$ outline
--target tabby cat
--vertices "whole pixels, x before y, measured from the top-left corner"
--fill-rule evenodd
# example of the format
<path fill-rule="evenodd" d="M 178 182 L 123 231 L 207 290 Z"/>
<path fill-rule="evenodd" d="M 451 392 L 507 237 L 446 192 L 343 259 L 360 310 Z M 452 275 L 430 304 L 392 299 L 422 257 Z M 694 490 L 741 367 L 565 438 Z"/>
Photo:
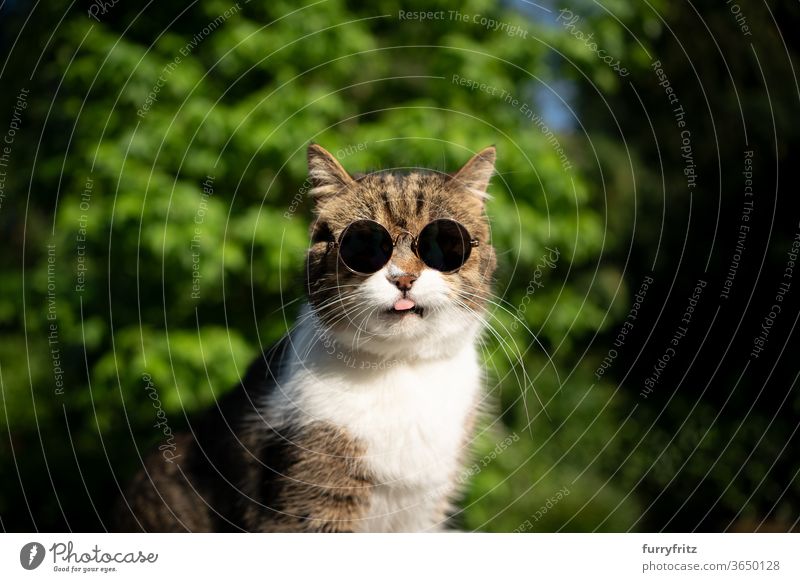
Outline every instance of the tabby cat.
<path fill-rule="evenodd" d="M 189 431 L 176 437 L 176 453 L 168 459 L 154 452 L 131 484 L 119 516 L 119 529 L 130 531 L 393 532 L 439 531 L 445 529 L 459 485 L 481 399 L 482 374 L 477 347 L 496 261 L 485 213 L 486 190 L 494 168 L 495 148 L 484 148 L 453 175 L 430 170 L 384 170 L 351 176 L 329 152 L 314 143 L 308 147 L 309 176 L 316 217 L 311 227 L 306 269 L 307 302 L 291 332 L 254 362 L 237 388 L 215 404 Z"/>

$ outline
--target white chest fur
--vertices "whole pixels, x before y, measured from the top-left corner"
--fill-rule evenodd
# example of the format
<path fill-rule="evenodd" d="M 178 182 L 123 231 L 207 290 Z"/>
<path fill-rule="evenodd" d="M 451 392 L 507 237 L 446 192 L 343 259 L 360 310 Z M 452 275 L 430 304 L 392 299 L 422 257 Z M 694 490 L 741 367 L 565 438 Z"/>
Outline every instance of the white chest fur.
<path fill-rule="evenodd" d="M 370 362 L 331 354 L 320 342 L 308 351 L 305 347 L 311 335 L 300 330 L 294 337 L 296 355 L 283 378 L 272 402 L 267 405 L 268 414 L 278 425 L 287 420 L 273 413 L 291 411 L 292 423 L 327 422 L 343 428 L 367 447 L 365 463 L 379 485 L 374 490 L 369 514 L 363 525 L 363 531 L 418 531 L 437 527 L 433 519 L 435 507 L 441 506 L 460 468 L 457 463 L 463 459 L 467 425 L 479 398 L 481 375 L 474 343 L 470 338 L 451 356 L 433 361 L 385 362 L 383 369 L 371 369 Z"/>

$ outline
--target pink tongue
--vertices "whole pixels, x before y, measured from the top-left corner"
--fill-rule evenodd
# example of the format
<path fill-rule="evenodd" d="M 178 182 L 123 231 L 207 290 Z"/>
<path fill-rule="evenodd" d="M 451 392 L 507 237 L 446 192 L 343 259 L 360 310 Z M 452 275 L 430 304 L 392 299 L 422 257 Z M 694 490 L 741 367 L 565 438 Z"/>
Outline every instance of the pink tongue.
<path fill-rule="evenodd" d="M 412 309 L 415 307 L 415 303 L 410 300 L 405 298 L 401 298 L 393 306 L 395 310 L 399 311 L 403 311 Z"/>

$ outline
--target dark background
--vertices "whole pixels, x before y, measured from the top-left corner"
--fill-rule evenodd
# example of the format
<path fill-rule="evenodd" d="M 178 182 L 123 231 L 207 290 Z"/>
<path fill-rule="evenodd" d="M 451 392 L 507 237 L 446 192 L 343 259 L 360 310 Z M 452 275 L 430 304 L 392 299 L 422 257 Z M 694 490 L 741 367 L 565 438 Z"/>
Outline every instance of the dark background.
<path fill-rule="evenodd" d="M 800 495 L 797 428 L 800 409 L 797 327 L 800 270 L 785 278 L 792 242 L 800 238 L 797 47 L 798 3 L 711 2 L 402 2 L 238 3 L 214 0 L 187 4 L 68 4 L 5 2 L 0 9 L 0 139 L 12 139 L 0 189 L 0 526 L 7 531 L 104 530 L 111 509 L 147 449 L 165 441 L 145 380 L 151 378 L 169 429 L 176 432 L 238 380 L 250 360 L 291 326 L 302 297 L 302 264 L 310 207 L 303 195 L 305 145 L 315 140 L 334 152 L 351 171 L 413 164 L 453 170 L 486 144 L 497 144 L 499 157 L 488 210 L 501 266 L 484 350 L 492 411 L 475 442 L 477 461 L 457 521 L 461 528 L 489 531 L 794 531 L 799 527 Z M 706 282 L 685 333 L 649 395 L 644 385 L 678 329 L 698 279 Z M 686 127 L 680 129 L 653 66 L 658 60 L 685 112 Z M 790 283 L 758 358 L 751 352 L 783 281 Z M 614 344 L 646 276 L 653 278 L 622 347 Z M 752 151 L 753 210 L 743 223 L 745 151 Z M 697 186 L 687 188 L 680 130 L 688 129 Z M 593 42 L 628 72 L 621 77 L 587 45 Z M 398 11 L 443 11 L 440 19 L 403 18 Z M 738 262 L 727 299 L 720 296 L 737 252 Z M 605 374 L 595 375 L 611 348 L 618 351 Z M 86 267 L 84 289 L 76 290 L 80 261 Z M 193 267 L 200 273 L 199 295 L 193 297 Z M 470 89 L 452 76 L 486 86 Z M 750 228 L 736 251 L 742 223 Z M 214 194 L 202 196 L 210 175 Z"/>

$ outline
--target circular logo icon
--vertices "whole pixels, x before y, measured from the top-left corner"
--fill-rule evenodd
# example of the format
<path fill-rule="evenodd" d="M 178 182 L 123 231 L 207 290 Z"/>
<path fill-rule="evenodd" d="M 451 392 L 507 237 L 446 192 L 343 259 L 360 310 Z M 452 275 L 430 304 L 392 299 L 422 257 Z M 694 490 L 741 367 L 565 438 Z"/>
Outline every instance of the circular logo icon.
<path fill-rule="evenodd" d="M 23 546 L 20 552 L 20 562 L 23 568 L 27 570 L 32 570 L 41 565 L 45 557 L 45 549 L 43 545 L 37 542 L 30 542 Z"/>

